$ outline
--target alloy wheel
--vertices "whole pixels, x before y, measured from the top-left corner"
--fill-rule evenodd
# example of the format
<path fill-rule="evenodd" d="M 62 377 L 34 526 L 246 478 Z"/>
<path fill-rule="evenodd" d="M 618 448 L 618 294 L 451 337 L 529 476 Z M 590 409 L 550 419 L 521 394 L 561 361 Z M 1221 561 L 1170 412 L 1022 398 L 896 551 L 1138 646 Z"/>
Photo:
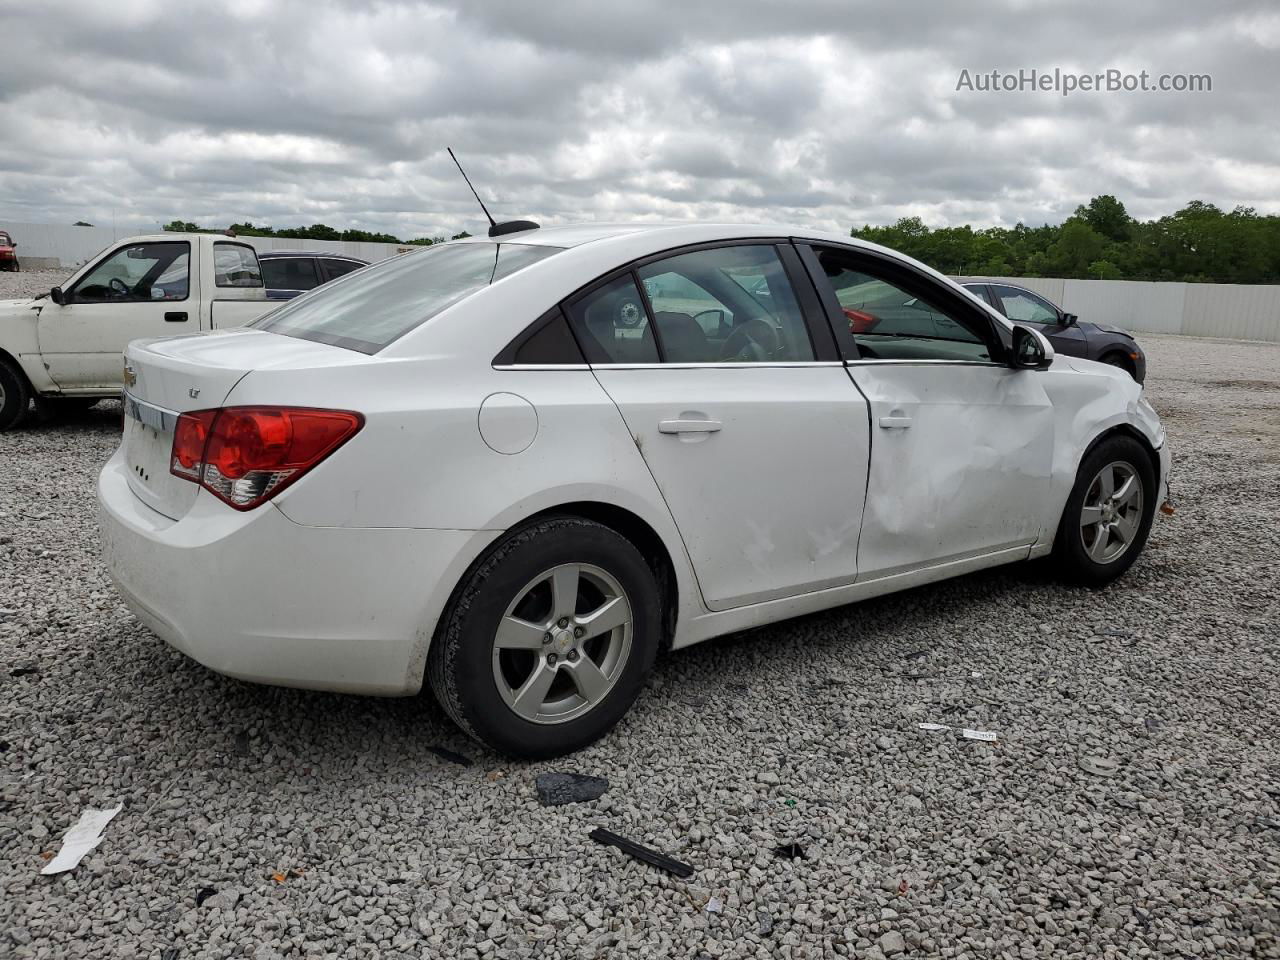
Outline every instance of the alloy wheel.
<path fill-rule="evenodd" d="M 1135 468 L 1126 461 L 1115 461 L 1104 466 L 1094 478 L 1087 489 L 1080 515 L 1080 537 L 1086 553 L 1095 563 L 1106 564 L 1115 561 L 1129 549 L 1136 537 L 1141 526 L 1144 506 L 1142 482 Z"/>
<path fill-rule="evenodd" d="M 508 607 L 493 638 L 493 681 L 507 706 L 524 720 L 540 724 L 564 723 L 588 712 L 606 697 L 626 668 L 632 644 L 633 615 L 630 601 L 618 580 L 602 568 L 588 564 L 573 563 L 553 566 L 527 583 Z"/>

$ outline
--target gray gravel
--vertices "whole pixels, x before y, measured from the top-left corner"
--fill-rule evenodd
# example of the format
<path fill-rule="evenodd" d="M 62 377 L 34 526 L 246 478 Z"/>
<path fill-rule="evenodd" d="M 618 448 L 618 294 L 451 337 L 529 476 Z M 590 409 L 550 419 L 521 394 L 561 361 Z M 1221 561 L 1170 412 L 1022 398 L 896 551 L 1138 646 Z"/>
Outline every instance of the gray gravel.
<path fill-rule="evenodd" d="M 1099 593 L 1061 586 L 1036 567 L 990 572 L 704 645 L 663 659 L 646 694 L 613 736 L 565 761 L 513 764 L 461 738 L 430 699 L 381 700 L 257 687 L 220 677 L 183 658 L 143 630 L 116 599 L 99 565 L 93 496 L 94 472 L 118 441 L 118 409 L 107 403 L 68 423 L 0 435 L 0 816 L 0 957 L 598 957 L 815 957 L 1280 956 L 1280 756 L 1275 733 L 1280 697 L 1276 636 L 1280 621 L 1280 347 L 1149 337 L 1152 400 L 1166 417 L 1175 452 L 1176 517 L 1159 520 L 1145 557 L 1121 583 Z M 70 874 L 44 878 L 38 871 L 83 808 L 124 801 L 102 844 Z M 609 790 L 597 801 L 541 807 L 534 777 L 558 769 L 609 777 Z M 695 877 L 683 882 L 586 839 L 602 825 L 694 865 Z M 997 732 L 994 745 L 916 728 L 920 721 Z M 1086 772 L 1087 758 L 1115 763 L 1113 776 Z M 470 767 L 430 752 L 435 745 L 467 755 Z M 795 843 L 803 856 L 781 856 L 774 848 Z"/>
<path fill-rule="evenodd" d="M 16 273 L 0 273 L 0 299 L 5 299 L 35 296 L 49 291 L 54 286 L 59 285 L 73 274 L 75 268 L 70 269 L 46 270 L 23 270 Z"/>

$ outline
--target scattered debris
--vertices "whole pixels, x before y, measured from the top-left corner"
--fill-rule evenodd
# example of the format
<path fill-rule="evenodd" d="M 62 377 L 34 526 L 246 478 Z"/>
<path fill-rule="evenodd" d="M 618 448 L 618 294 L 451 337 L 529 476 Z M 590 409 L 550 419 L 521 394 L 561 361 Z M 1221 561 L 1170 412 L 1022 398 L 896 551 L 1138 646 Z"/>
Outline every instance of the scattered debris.
<path fill-rule="evenodd" d="M 774 926 L 774 921 L 772 915 L 768 912 L 764 910 L 758 910 L 757 915 L 758 931 L 761 936 L 767 936 L 772 933 Z"/>
<path fill-rule="evenodd" d="M 544 806 L 554 806 L 596 800 L 608 790 L 610 784 L 606 778 L 572 773 L 547 773 L 536 776 L 535 783 L 539 802 Z"/>
<path fill-rule="evenodd" d="M 165 948 L 160 955 L 160 960 L 178 960 L 180 953 L 180 949 L 176 947 Z"/>
<path fill-rule="evenodd" d="M 472 765 L 472 760 L 461 754 L 447 748 L 437 745 L 432 745 L 427 748 L 430 752 L 447 761 L 463 767 L 468 767 Z"/>
<path fill-rule="evenodd" d="M 86 809 L 78 821 L 64 834 L 62 847 L 57 856 L 42 868 L 41 874 L 50 875 L 68 871 L 77 866 L 83 857 L 99 845 L 102 839 L 102 832 L 113 818 L 123 809 L 123 803 L 111 808 L 102 810 Z"/>
<path fill-rule="evenodd" d="M 918 723 L 918 729 L 925 731 L 946 731 L 951 729 L 950 726 L 942 724 L 928 722 Z"/>
<path fill-rule="evenodd" d="M 780 845 L 774 848 L 774 853 L 780 857 L 791 859 L 807 859 L 807 855 L 804 847 L 797 843 L 793 842 Z"/>
<path fill-rule="evenodd" d="M 596 828 L 589 835 L 590 839 L 603 845 L 615 847 L 634 858 L 663 870 L 681 878 L 691 877 L 694 873 L 692 866 L 673 859 L 659 852 L 646 847 L 603 828 Z"/>
<path fill-rule="evenodd" d="M 1145 729 L 1150 732 L 1154 732 L 1160 728 L 1164 723 L 1159 719 L 1154 717 L 1148 717 L 1143 719 L 1143 722 Z"/>
<path fill-rule="evenodd" d="M 1090 774 L 1106 777 L 1114 776 L 1119 771 L 1119 763 L 1112 759 L 1093 756 L 1084 756 L 1078 762 L 1079 767 Z"/>
<path fill-rule="evenodd" d="M 792 797 L 788 797 L 785 801 L 786 806 L 794 808 L 797 804 L 796 799 Z"/>
<path fill-rule="evenodd" d="M 10 745 L 8 741 L 0 740 L 0 754 L 8 751 Z"/>
<path fill-rule="evenodd" d="M 909 884 L 905 878 L 900 881 L 897 892 L 899 896 L 905 896 L 909 890 Z"/>
<path fill-rule="evenodd" d="M 723 913 L 723 903 L 718 897 L 710 896 L 704 909 L 708 913 Z"/>
<path fill-rule="evenodd" d="M 10 670 L 10 675 L 15 678 L 27 676 L 38 675 L 39 673 L 38 667 L 30 665 L 17 667 Z"/>
<path fill-rule="evenodd" d="M 486 780 L 490 782 L 495 782 L 505 777 L 505 772 L 500 770 L 493 770 L 486 774 Z"/>
<path fill-rule="evenodd" d="M 1174 505 L 1167 501 L 1160 506 L 1161 513 L 1171 516 L 1176 513 L 1176 509 Z"/>
<path fill-rule="evenodd" d="M 291 868 L 286 871 L 271 874 L 271 878 L 277 885 L 281 885 L 285 883 L 290 879 L 301 879 L 305 874 L 305 870 L 298 868 Z"/>
<path fill-rule="evenodd" d="M 964 738 L 974 740 L 985 742 L 997 742 L 997 734 L 993 732 L 981 731 L 965 728 L 960 731 Z"/>
<path fill-rule="evenodd" d="M 195 898 L 196 907 L 201 907 L 209 899 L 217 894 L 217 889 L 210 887 L 204 887 L 197 891 Z"/>
<path fill-rule="evenodd" d="M 952 713 L 968 709 L 970 705 L 957 703 L 946 706 L 941 709 L 941 713 L 946 714 Z"/>
<path fill-rule="evenodd" d="M 973 679 L 981 679 L 983 676 L 982 672 L 978 671 L 971 671 L 970 676 Z"/>
<path fill-rule="evenodd" d="M 247 757 L 251 755 L 250 744 L 250 735 L 245 731 L 240 731 L 235 734 L 232 745 L 232 751 L 236 756 Z"/>

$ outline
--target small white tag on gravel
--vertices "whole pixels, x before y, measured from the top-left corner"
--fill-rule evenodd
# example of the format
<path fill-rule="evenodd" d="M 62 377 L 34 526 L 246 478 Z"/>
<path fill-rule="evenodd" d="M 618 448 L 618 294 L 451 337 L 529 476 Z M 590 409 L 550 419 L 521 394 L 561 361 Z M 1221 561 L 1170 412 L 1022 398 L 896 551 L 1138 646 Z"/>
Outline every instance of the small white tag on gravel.
<path fill-rule="evenodd" d="M 949 726 L 936 723 L 918 723 L 918 729 L 925 731 L 944 731 L 952 729 Z"/>
<path fill-rule="evenodd" d="M 102 832 L 108 824 L 123 808 L 121 804 L 113 808 L 103 810 L 87 809 L 83 812 L 78 822 L 69 829 L 64 836 L 61 851 L 40 871 L 44 876 L 68 871 L 76 867 L 84 856 L 95 848 L 102 841 Z"/>
<path fill-rule="evenodd" d="M 708 899 L 705 909 L 707 913 L 721 913 L 723 910 L 723 902 L 717 897 L 713 896 Z"/>
<path fill-rule="evenodd" d="M 996 742 L 997 738 L 997 734 L 993 732 L 987 732 L 964 728 L 961 732 L 964 738 L 986 742 Z"/>

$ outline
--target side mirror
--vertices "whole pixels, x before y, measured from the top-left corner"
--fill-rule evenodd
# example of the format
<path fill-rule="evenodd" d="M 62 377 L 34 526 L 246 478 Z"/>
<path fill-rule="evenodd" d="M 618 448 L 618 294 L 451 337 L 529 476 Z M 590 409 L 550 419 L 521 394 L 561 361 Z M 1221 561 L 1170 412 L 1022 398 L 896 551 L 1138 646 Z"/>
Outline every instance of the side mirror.
<path fill-rule="evenodd" d="M 1014 324 L 1012 332 L 1012 347 L 1009 365 L 1015 369 L 1026 369 L 1041 370 L 1046 369 L 1053 363 L 1054 351 L 1048 340 L 1037 331 L 1021 324 Z"/>
<path fill-rule="evenodd" d="M 59 305 L 65 305 L 65 296 L 61 286 L 55 286 L 50 291 L 49 298 L 55 303 Z"/>
<path fill-rule="evenodd" d="M 1075 326 L 1078 322 L 1078 316 L 1071 313 L 1064 313 L 1061 317 L 1061 324 L 1068 327 Z"/>

